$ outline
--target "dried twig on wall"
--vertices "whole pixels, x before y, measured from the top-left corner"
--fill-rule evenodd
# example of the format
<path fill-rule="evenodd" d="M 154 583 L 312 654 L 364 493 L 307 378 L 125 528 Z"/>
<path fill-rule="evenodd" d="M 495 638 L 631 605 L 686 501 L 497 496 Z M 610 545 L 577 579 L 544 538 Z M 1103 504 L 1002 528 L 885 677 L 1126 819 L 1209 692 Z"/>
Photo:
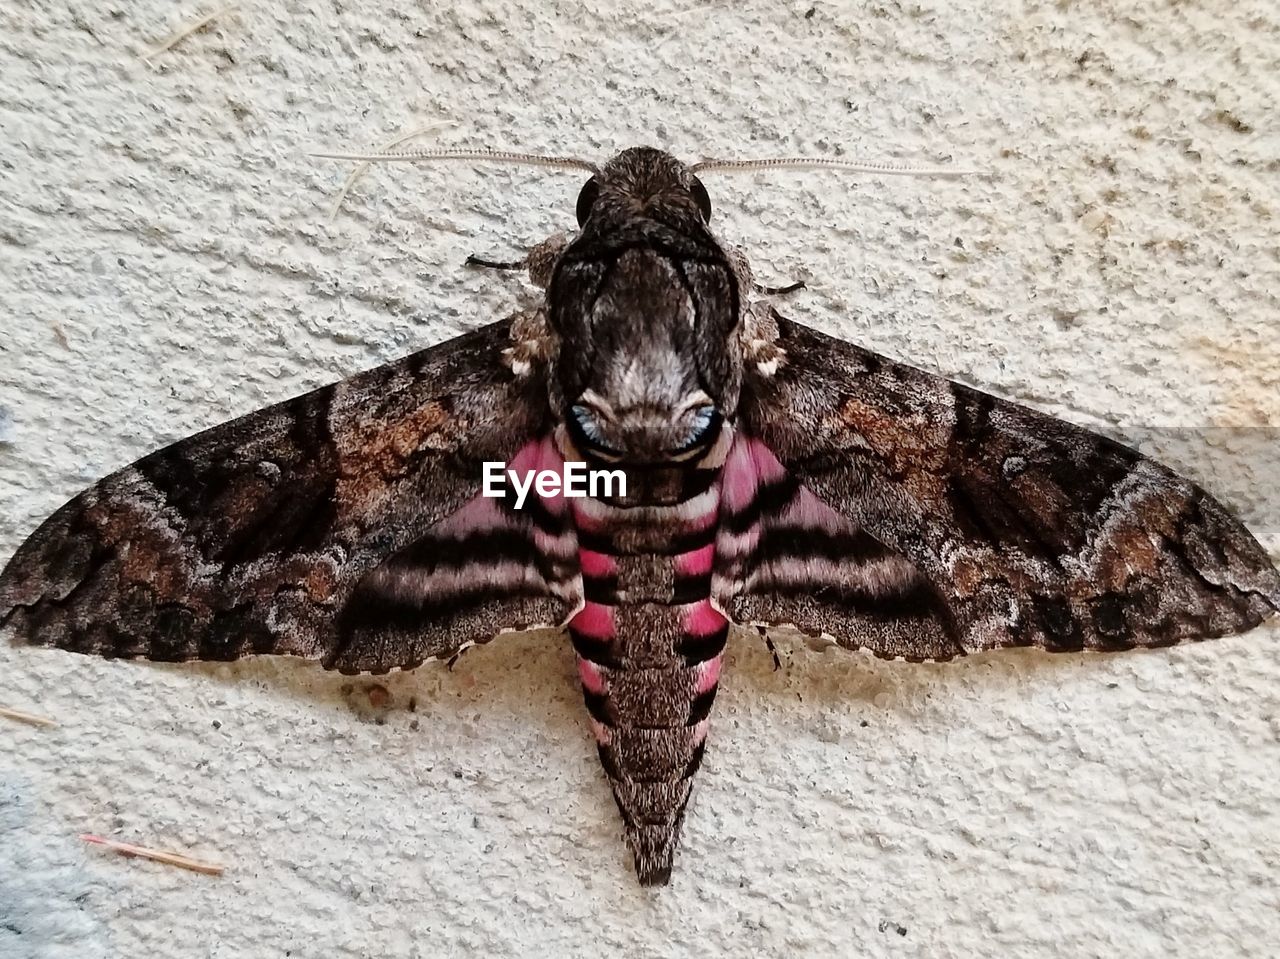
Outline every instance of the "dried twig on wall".
<path fill-rule="evenodd" d="M 177 31 L 168 38 L 139 56 L 141 60 L 148 61 L 168 50 L 220 17 L 234 10 L 239 6 L 239 2 L 228 4 L 203 17 L 192 22 Z"/>
<path fill-rule="evenodd" d="M 224 872 L 225 866 L 204 862 L 181 854 L 153 849 L 113 840 L 89 834 L 83 834 L 78 837 L 85 842 L 106 847 L 126 856 L 144 858 L 208 875 L 218 876 Z"/>
<path fill-rule="evenodd" d="M 7 718 L 39 726 L 58 726 L 57 722 L 51 719 L 10 708 L 0 707 L 0 717 Z"/>

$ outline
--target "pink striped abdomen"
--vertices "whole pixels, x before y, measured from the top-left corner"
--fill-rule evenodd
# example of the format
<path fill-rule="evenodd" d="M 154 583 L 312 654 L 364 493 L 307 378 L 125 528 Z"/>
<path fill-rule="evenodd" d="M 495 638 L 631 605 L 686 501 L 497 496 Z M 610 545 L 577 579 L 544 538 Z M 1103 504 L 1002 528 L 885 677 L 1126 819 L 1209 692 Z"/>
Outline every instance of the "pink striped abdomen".
<path fill-rule="evenodd" d="M 579 537 L 585 604 L 568 625 L 600 755 L 625 824 L 641 881 L 649 884 L 666 882 L 692 778 L 702 759 L 709 713 L 716 694 L 728 623 L 709 603 L 719 490 L 718 483 L 714 483 L 683 502 L 668 506 L 620 507 L 586 500 L 572 507 Z"/>

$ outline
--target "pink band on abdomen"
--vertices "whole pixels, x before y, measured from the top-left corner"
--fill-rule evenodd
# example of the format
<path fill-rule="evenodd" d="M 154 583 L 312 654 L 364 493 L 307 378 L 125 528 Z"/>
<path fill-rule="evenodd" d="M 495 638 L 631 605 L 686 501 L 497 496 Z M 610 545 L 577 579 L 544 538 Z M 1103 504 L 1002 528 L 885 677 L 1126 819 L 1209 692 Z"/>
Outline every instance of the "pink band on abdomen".
<path fill-rule="evenodd" d="M 615 559 L 607 554 L 585 549 L 579 549 L 579 559 L 582 575 L 590 577 L 606 577 L 617 574 L 617 565 Z"/>
<path fill-rule="evenodd" d="M 580 634 L 599 640 L 611 640 L 616 634 L 616 628 L 612 608 L 595 602 L 587 602 L 582 609 L 569 624 L 570 628 Z"/>
<path fill-rule="evenodd" d="M 711 543 L 697 550 L 680 555 L 677 559 L 677 570 L 681 575 L 690 576 L 701 576 L 711 572 L 715 553 L 715 544 Z"/>
<path fill-rule="evenodd" d="M 701 694 L 709 691 L 717 686 L 722 667 L 723 653 L 710 659 L 695 667 L 695 693 Z"/>
<path fill-rule="evenodd" d="M 685 617 L 684 628 L 686 633 L 693 636 L 705 636 L 718 632 L 726 625 L 727 620 L 712 607 L 709 600 L 701 600 L 689 607 Z"/>
<path fill-rule="evenodd" d="M 607 687 L 603 675 L 598 665 L 583 657 L 578 655 L 577 660 L 578 669 L 582 685 L 588 692 L 599 695 L 606 695 Z"/>

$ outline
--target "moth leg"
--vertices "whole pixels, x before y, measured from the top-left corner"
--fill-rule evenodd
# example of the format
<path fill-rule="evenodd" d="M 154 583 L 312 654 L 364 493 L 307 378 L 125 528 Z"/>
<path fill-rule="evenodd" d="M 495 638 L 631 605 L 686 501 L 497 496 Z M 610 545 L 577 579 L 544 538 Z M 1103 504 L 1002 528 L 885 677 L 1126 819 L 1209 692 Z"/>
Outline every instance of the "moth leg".
<path fill-rule="evenodd" d="M 556 233 L 534 246 L 522 259 L 511 261 L 500 261 L 490 260 L 473 255 L 468 256 L 465 265 L 502 270 L 527 270 L 530 281 L 534 286 L 545 290 L 549 284 L 551 275 L 558 260 L 571 239 L 564 233 Z"/>
<path fill-rule="evenodd" d="M 807 288 L 805 282 L 801 280 L 782 286 L 765 286 L 755 281 L 753 272 L 745 252 L 740 248 L 734 247 L 729 252 L 729 257 L 732 269 L 738 281 L 740 291 L 744 293 L 751 292 L 765 297 L 785 295 Z M 749 298 L 744 296 L 744 300 Z"/>
<path fill-rule="evenodd" d="M 753 290 L 757 293 L 763 296 L 777 296 L 786 295 L 806 288 L 806 284 L 803 280 L 799 280 L 784 286 L 772 287 L 764 286 L 758 283 L 753 284 Z"/>
<path fill-rule="evenodd" d="M 524 260 L 508 261 L 494 261 L 479 257 L 473 254 L 468 256 L 464 265 L 480 267 L 501 270 L 520 270 L 525 268 L 525 264 Z"/>

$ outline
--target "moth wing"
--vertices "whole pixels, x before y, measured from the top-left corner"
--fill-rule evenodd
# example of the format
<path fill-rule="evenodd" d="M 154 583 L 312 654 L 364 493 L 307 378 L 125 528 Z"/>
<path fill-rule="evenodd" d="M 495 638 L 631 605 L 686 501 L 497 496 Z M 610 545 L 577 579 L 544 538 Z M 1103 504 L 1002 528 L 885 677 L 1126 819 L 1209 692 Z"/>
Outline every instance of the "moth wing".
<path fill-rule="evenodd" d="M 546 392 L 536 377 L 516 380 L 502 360 L 510 336 L 504 321 L 335 384 L 226 423 L 166 447 L 107 477 L 57 510 L 18 550 L 0 576 L 0 617 L 26 642 L 112 657 L 164 660 L 229 660 L 252 654 L 297 654 L 350 673 L 410 666 L 492 638 L 500 629 L 561 622 L 582 591 L 575 571 L 565 563 L 564 523 L 545 509 L 514 511 L 502 501 L 479 497 L 483 462 L 520 460 L 532 466 L 548 452 Z"/>
<path fill-rule="evenodd" d="M 713 588 L 722 607 L 740 621 L 786 624 L 888 657 L 938 660 L 997 647 L 1038 646 L 1052 651 L 1125 649 L 1227 635 L 1250 629 L 1280 607 L 1280 576 L 1255 538 L 1203 489 L 1129 448 L 1079 427 L 895 362 L 790 321 L 779 320 L 779 345 L 786 354 L 775 376 L 750 375 L 744 386 L 739 436 L 726 465 L 724 509 Z"/>

